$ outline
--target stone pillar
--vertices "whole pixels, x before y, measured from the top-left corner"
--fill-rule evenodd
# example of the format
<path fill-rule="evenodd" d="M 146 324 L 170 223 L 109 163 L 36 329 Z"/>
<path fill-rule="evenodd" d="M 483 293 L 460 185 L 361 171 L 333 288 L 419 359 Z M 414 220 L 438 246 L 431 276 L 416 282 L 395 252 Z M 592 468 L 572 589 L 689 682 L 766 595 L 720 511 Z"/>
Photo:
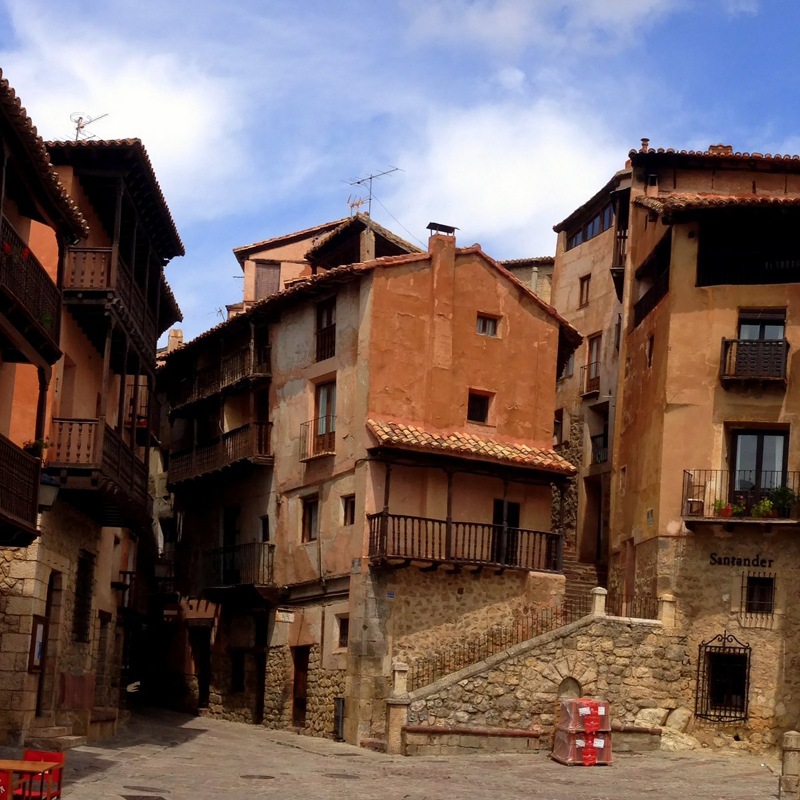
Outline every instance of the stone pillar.
<path fill-rule="evenodd" d="M 673 595 L 669 594 L 665 594 L 658 598 L 658 618 L 666 628 L 671 628 L 675 627 L 676 621 L 676 601 Z"/>
<path fill-rule="evenodd" d="M 407 722 L 408 708 L 410 704 L 410 699 L 407 692 L 408 664 L 397 662 L 393 663 L 393 696 L 387 699 L 386 734 L 386 754 L 403 754 L 402 729 Z"/>
<path fill-rule="evenodd" d="M 606 616 L 606 598 L 608 593 L 606 589 L 601 587 L 596 587 L 591 590 L 592 600 L 592 616 Z"/>
<path fill-rule="evenodd" d="M 779 797 L 783 800 L 798 800 L 800 796 L 800 732 L 794 731 L 787 731 L 782 737 L 782 772 L 779 787 Z"/>

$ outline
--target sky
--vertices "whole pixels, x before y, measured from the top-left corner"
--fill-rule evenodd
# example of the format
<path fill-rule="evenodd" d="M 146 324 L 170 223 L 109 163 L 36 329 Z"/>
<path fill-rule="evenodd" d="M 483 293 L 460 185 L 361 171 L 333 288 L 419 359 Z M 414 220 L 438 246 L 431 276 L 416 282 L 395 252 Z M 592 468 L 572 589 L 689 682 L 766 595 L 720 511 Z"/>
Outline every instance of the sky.
<path fill-rule="evenodd" d="M 188 252 L 168 265 L 166 272 L 183 312 L 187 340 L 220 321 L 225 305 L 242 299 L 241 272 L 231 248 L 348 216 L 347 199 L 360 193 L 348 181 L 397 166 L 402 170 L 375 181 L 372 216 L 411 242 L 425 241 L 428 221 L 456 225 L 460 245 L 478 243 L 497 260 L 554 253 L 554 225 L 603 186 L 645 136 L 653 146 L 695 149 L 722 142 L 742 151 L 797 153 L 800 149 L 800 48 L 800 4 L 793 0 L 290 0 L 69 0 L 0 0 L 0 65 L 45 139 L 74 136 L 70 113 L 108 114 L 91 127 L 99 138 L 139 137 L 145 144 Z"/>

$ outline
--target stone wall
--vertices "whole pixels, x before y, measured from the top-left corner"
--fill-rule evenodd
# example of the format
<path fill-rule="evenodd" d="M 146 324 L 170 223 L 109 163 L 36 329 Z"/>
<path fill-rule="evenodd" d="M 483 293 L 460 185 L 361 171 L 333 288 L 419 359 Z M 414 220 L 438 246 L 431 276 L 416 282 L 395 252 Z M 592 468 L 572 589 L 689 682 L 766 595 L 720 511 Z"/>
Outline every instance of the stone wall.
<path fill-rule="evenodd" d="M 290 647 L 287 645 L 269 646 L 266 663 L 264 715 L 263 725 L 268 728 L 278 730 L 288 728 L 292 723 L 291 688 L 292 661 Z"/>
<path fill-rule="evenodd" d="M 211 716 L 227 720 L 255 724 L 259 689 L 258 685 L 259 679 L 256 655 L 250 652 L 243 653 L 244 665 L 244 691 L 233 691 L 231 683 L 232 679 L 232 657 L 229 649 L 220 647 L 212 649 L 211 668 L 211 679 L 208 710 Z"/>
<path fill-rule="evenodd" d="M 321 649 L 317 644 L 310 649 L 308 684 L 307 710 L 305 732 L 311 735 L 334 739 L 335 730 L 334 723 L 334 698 L 339 697 L 344 697 L 345 687 L 345 670 L 326 670 L 322 668 Z"/>
<path fill-rule="evenodd" d="M 564 507 L 563 524 L 560 518 L 560 512 L 561 494 L 560 490 L 554 487 L 552 493 L 551 530 L 556 531 L 563 525 L 565 537 L 565 546 L 577 548 L 578 503 L 578 477 L 568 479 L 564 493 Z M 569 427 L 561 443 L 554 448 L 557 453 L 579 469 L 583 464 L 584 418 L 579 414 L 574 414 L 569 411 Z M 570 410 L 565 409 L 565 414 Z"/>
<path fill-rule="evenodd" d="M 693 690 L 694 674 L 685 635 L 663 628 L 659 622 L 633 622 L 619 618 L 598 617 L 577 622 L 519 645 L 411 694 L 407 724 L 447 727 L 469 726 L 479 728 L 523 729 L 538 728 L 547 734 L 554 728 L 554 710 L 562 681 L 570 677 L 579 683 L 582 694 L 610 700 L 614 719 L 624 724 L 642 723 L 648 719 L 650 709 L 672 710 L 685 707 Z"/>

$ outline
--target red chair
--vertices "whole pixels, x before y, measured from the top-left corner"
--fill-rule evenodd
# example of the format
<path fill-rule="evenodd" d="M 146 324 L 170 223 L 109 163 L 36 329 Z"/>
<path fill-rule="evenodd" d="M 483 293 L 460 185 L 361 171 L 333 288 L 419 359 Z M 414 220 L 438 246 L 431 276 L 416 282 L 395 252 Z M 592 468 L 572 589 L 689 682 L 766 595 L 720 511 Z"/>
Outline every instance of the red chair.
<path fill-rule="evenodd" d="M 62 775 L 67 753 L 61 752 L 52 752 L 33 750 L 24 750 L 24 761 L 56 762 L 63 765 L 52 770 L 52 784 L 48 783 L 44 776 L 40 776 L 32 780 L 32 786 L 28 789 L 19 789 L 14 791 L 14 797 L 35 800 L 60 799 L 62 790 Z"/>

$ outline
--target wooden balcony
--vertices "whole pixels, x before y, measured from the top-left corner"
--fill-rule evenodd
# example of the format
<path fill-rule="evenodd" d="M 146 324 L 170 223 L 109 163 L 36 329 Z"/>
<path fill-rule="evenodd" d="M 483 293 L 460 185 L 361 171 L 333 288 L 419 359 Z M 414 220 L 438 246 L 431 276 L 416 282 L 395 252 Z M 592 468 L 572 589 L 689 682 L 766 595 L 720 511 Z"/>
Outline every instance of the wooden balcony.
<path fill-rule="evenodd" d="M 769 524 L 776 523 L 787 523 L 798 524 L 800 520 L 800 472 L 792 472 L 757 470 L 737 470 L 684 470 L 683 479 L 682 514 L 687 526 L 699 522 L 710 522 L 727 525 L 741 522 Z"/>
<path fill-rule="evenodd" d="M 765 382 L 785 384 L 787 379 L 787 362 L 789 343 L 784 339 L 769 340 L 765 339 L 752 340 L 736 339 L 723 339 L 720 366 L 720 378 L 723 384 L 728 386 L 738 382 Z"/>
<path fill-rule="evenodd" d="M 38 497 L 41 467 L 39 460 L 28 454 L 8 439 L 0 434 L 0 544 L 7 546 L 27 546 L 37 535 Z"/>
<path fill-rule="evenodd" d="M 369 544 L 369 557 L 375 563 L 395 561 L 426 563 L 434 567 L 443 564 L 492 568 L 547 572 L 561 572 L 563 557 L 563 537 L 557 533 L 513 528 L 485 523 L 460 522 L 404 515 L 378 513 L 368 516 L 370 533 Z"/>
<path fill-rule="evenodd" d="M 204 588 L 209 589 L 236 586 L 269 586 L 274 584 L 274 544 L 261 542 L 248 543 L 217 548 L 204 553 Z"/>
<path fill-rule="evenodd" d="M 608 461 L 608 437 L 606 432 L 590 437 L 591 449 L 591 465 L 595 465 L 604 463 Z"/>
<path fill-rule="evenodd" d="M 61 355 L 58 344 L 60 325 L 61 303 L 61 293 L 45 269 L 28 246 L 16 232 L 7 219 L 3 216 L 0 232 L 0 310 L 22 339 L 40 355 L 43 362 L 52 365 Z M 4 358 L 8 361 L 32 362 L 24 353 L 24 347 L 17 347 L 12 340 L 10 349 L 5 347 Z"/>
<path fill-rule="evenodd" d="M 580 376 L 581 386 L 581 395 L 587 395 L 599 393 L 600 389 L 600 362 L 592 362 L 582 367 Z"/>
<path fill-rule="evenodd" d="M 246 379 L 265 377 L 269 377 L 271 373 L 271 348 L 267 346 L 260 347 L 254 352 L 247 346 L 221 358 L 219 362 L 198 369 L 194 374 L 178 384 L 170 393 L 170 405 L 173 410 L 213 395 Z"/>
<path fill-rule="evenodd" d="M 169 484 L 173 484 L 207 475 L 237 463 L 246 461 L 259 464 L 273 464 L 270 441 L 271 423 L 261 422 L 252 422 L 244 425 L 211 440 L 171 454 L 168 473 Z"/>
<path fill-rule="evenodd" d="M 103 489 L 117 510 L 116 514 L 105 505 L 89 501 L 103 517 L 104 525 L 120 524 L 120 519 L 129 516 L 139 521 L 149 518 L 151 500 L 148 491 L 148 468 L 114 429 L 97 419 L 76 419 L 54 418 L 52 422 L 51 445 L 47 453 L 47 467 L 51 473 L 60 472 L 64 489 L 87 490 Z"/>
<path fill-rule="evenodd" d="M 157 339 L 157 327 L 155 317 L 146 300 L 143 290 L 135 281 L 128 265 L 120 258 L 114 256 L 114 248 L 69 248 L 64 280 L 64 298 L 66 303 L 72 306 L 106 304 L 111 297 L 118 300 L 121 314 L 131 327 L 131 332 L 141 339 L 141 343 L 149 352 L 155 350 Z"/>
<path fill-rule="evenodd" d="M 301 424 L 300 449 L 300 459 L 304 461 L 321 456 L 331 455 L 335 454 L 336 440 L 336 416 L 328 415 L 311 420 Z"/>

